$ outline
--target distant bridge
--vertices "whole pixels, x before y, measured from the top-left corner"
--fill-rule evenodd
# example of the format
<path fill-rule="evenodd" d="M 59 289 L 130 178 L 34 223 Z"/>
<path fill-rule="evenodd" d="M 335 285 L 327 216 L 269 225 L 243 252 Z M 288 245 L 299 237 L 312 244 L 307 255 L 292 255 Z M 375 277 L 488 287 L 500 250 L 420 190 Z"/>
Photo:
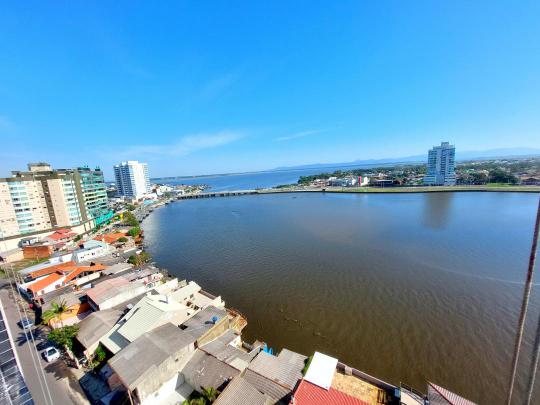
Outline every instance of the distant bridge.
<path fill-rule="evenodd" d="M 250 195 L 259 194 L 262 192 L 258 190 L 234 190 L 236 191 L 204 192 L 193 194 L 178 195 L 176 199 L 180 200 L 191 199 L 209 198 L 222 197 L 238 196 L 245 195 Z"/>

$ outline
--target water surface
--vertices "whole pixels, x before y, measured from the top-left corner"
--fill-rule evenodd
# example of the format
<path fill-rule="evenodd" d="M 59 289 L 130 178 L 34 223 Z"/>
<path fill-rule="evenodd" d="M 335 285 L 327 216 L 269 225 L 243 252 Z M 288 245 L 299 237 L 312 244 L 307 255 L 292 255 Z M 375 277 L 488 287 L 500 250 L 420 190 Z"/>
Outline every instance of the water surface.
<path fill-rule="evenodd" d="M 426 379 L 442 385 L 482 404 L 503 403 L 523 282 L 527 265 L 538 194 L 512 193 L 456 193 L 418 194 L 301 194 L 263 195 L 180 201 L 156 210 L 144 223 L 147 245 L 156 262 L 178 277 L 195 280 L 210 292 L 222 295 L 228 305 L 237 308 L 248 316 L 249 324 L 244 333 L 245 340 L 263 339 L 276 349 L 284 347 L 306 354 L 319 350 L 355 367 L 395 384 L 401 381 L 424 391 Z M 532 332 L 540 306 L 535 285 L 522 370 L 528 367 Z M 521 372 L 518 390 L 523 390 L 523 376 Z"/>

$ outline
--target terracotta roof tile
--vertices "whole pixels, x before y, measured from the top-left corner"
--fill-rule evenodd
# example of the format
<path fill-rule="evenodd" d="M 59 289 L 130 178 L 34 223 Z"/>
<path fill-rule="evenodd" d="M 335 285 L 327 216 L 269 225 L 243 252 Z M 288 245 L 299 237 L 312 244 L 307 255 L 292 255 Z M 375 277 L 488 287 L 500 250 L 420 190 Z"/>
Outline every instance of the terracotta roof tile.
<path fill-rule="evenodd" d="M 332 388 L 326 390 L 311 383 L 303 379 L 294 394 L 294 402 L 291 401 L 291 404 L 298 405 L 325 405 L 329 404 L 336 405 L 369 405 L 368 403 L 359 399 Z"/>
<path fill-rule="evenodd" d="M 30 273 L 29 276 L 32 278 L 36 278 L 50 274 L 60 271 L 60 272 L 71 271 L 69 270 L 75 267 L 75 262 L 71 261 L 67 262 L 53 265 Z"/>
<path fill-rule="evenodd" d="M 54 283 L 63 277 L 63 275 L 56 273 L 54 273 L 28 286 L 28 290 L 35 294 L 36 293 L 40 291 Z"/>

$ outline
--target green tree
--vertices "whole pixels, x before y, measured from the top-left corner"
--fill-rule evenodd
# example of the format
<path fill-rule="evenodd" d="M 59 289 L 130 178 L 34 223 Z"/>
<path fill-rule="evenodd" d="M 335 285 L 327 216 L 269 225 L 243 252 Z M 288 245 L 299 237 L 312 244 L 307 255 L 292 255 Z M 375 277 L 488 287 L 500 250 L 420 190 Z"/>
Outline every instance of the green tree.
<path fill-rule="evenodd" d="M 93 368 L 97 367 L 106 359 L 107 355 L 104 348 L 103 347 L 100 343 L 96 349 L 92 357 L 91 365 Z"/>
<path fill-rule="evenodd" d="M 130 226 L 135 227 L 139 226 L 139 222 L 136 218 L 134 214 L 128 211 L 123 214 L 123 223 L 124 223 Z"/>
<path fill-rule="evenodd" d="M 118 242 L 123 243 L 127 242 L 129 240 L 125 237 L 120 237 L 118 240 Z"/>
<path fill-rule="evenodd" d="M 77 335 L 78 331 L 78 325 L 71 325 L 52 330 L 47 337 L 48 340 L 60 346 L 67 346 L 71 351 L 73 347 L 73 338 Z"/>
<path fill-rule="evenodd" d="M 63 326 L 61 319 L 62 314 L 66 312 L 69 309 L 65 300 L 61 300 L 59 303 L 55 302 L 51 303 L 52 309 L 45 311 L 42 315 L 42 323 L 48 325 L 51 321 L 59 319 L 62 326 Z"/>
<path fill-rule="evenodd" d="M 137 267 L 151 260 L 151 256 L 146 252 L 142 251 L 140 254 L 136 255 L 138 254 L 131 255 L 128 259 L 128 263 L 129 263 Z"/>
<path fill-rule="evenodd" d="M 127 233 L 129 236 L 134 237 L 138 236 L 141 232 L 141 228 L 138 226 L 131 228 Z"/>
<path fill-rule="evenodd" d="M 128 210 L 130 211 L 134 211 L 136 208 L 136 206 L 132 204 L 128 204 L 127 207 Z"/>
<path fill-rule="evenodd" d="M 218 395 L 218 393 L 216 389 L 212 387 L 203 387 L 202 389 L 202 393 L 205 398 L 211 403 L 214 402 Z"/>

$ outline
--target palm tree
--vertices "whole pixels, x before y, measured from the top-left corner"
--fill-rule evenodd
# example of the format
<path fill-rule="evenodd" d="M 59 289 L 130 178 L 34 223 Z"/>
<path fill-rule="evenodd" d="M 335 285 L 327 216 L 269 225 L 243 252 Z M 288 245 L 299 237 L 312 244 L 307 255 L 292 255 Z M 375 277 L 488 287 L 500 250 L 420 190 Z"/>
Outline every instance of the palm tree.
<path fill-rule="evenodd" d="M 61 300 L 60 303 L 52 302 L 52 309 L 45 311 L 42 315 L 42 324 L 48 324 L 54 320 L 59 319 L 62 327 L 63 327 L 62 319 L 61 317 L 63 313 L 67 312 L 68 308 L 66 300 Z"/>
<path fill-rule="evenodd" d="M 202 393 L 205 398 L 211 403 L 214 402 L 218 395 L 218 393 L 216 389 L 212 387 L 203 387 L 202 389 Z"/>

